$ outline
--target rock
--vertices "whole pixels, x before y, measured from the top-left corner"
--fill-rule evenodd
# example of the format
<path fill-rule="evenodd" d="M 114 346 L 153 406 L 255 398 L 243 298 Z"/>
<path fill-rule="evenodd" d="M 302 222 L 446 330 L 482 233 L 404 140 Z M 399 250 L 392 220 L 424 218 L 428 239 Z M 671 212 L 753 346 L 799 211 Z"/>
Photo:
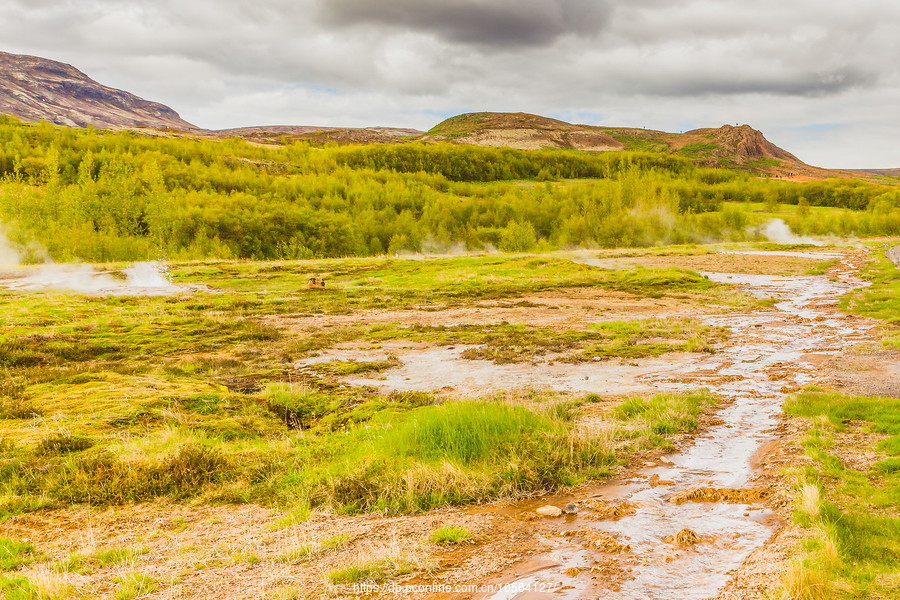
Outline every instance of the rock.
<path fill-rule="evenodd" d="M 574 503 L 568 503 L 562 510 L 563 514 L 572 515 L 577 514 L 578 510 L 578 506 Z"/>
<path fill-rule="evenodd" d="M 671 543 L 683 546 L 687 546 L 694 545 L 700 542 L 700 536 L 691 529 L 685 528 L 673 536 L 670 536 L 664 539 L 667 543 Z"/>
<path fill-rule="evenodd" d="M 539 515 L 547 517 L 557 517 L 562 515 L 563 511 L 558 507 L 550 505 L 546 505 L 535 510 L 535 512 Z"/>

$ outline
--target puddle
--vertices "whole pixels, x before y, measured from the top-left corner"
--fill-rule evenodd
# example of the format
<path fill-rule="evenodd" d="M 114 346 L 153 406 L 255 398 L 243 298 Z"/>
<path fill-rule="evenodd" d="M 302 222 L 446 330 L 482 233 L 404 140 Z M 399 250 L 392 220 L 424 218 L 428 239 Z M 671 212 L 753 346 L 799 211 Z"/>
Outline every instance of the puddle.
<path fill-rule="evenodd" d="M 671 354 L 662 357 L 624 362 L 615 360 L 599 362 L 577 363 L 548 362 L 497 364 L 491 361 L 462 359 L 461 354 L 472 346 L 454 346 L 399 350 L 392 352 L 402 363 L 400 367 L 377 374 L 368 374 L 343 378 L 347 384 L 378 387 L 383 391 L 426 391 L 441 390 L 468 395 L 488 394 L 497 390 L 518 389 L 549 390 L 616 395 L 653 392 L 655 385 L 641 381 L 643 376 L 675 370 L 679 360 L 700 355 L 687 353 Z M 332 360 L 383 361 L 387 359 L 389 351 L 332 350 L 325 355 L 296 362 L 294 366 L 299 367 Z"/>
<path fill-rule="evenodd" d="M 840 259 L 843 255 L 840 253 L 818 252 L 763 250 L 738 250 L 734 251 L 724 250 L 719 250 L 719 254 L 753 255 L 762 256 L 773 256 L 784 257 L 805 258 L 819 260 L 829 260 Z"/>

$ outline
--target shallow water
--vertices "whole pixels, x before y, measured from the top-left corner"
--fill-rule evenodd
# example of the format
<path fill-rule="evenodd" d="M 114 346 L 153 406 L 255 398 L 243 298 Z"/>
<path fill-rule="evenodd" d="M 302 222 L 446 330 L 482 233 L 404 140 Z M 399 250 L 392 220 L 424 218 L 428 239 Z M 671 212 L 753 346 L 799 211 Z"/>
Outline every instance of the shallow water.
<path fill-rule="evenodd" d="M 524 389 L 564 391 L 618 395 L 651 392 L 654 384 L 642 381 L 641 376 L 675 370 L 671 354 L 663 357 L 624 361 L 605 361 L 601 363 L 580 363 L 548 362 L 499 364 L 486 360 L 467 360 L 460 356 L 469 346 L 427 347 L 419 349 L 399 349 L 394 352 L 402 364 L 398 367 L 376 375 L 369 374 L 344 378 L 345 383 L 376 386 L 385 391 L 424 391 L 441 390 L 470 395 L 486 394 L 501 389 Z M 387 351 L 331 350 L 322 356 L 298 361 L 294 366 L 299 367 L 332 360 L 383 361 L 389 357 Z M 701 355 L 684 353 L 676 356 L 695 357 Z"/>
<path fill-rule="evenodd" d="M 589 588 L 582 588 L 586 575 L 571 576 L 558 566 L 529 575 L 529 582 L 579 590 L 577 598 L 610 598 L 630 600 L 671 599 L 701 599 L 713 596 L 725 585 L 734 571 L 771 536 L 775 525 L 771 512 L 759 505 L 690 502 L 676 505 L 668 500 L 680 491 L 697 487 L 740 488 L 748 485 L 754 473 L 754 456 L 772 439 L 786 394 L 781 390 L 811 382 L 816 367 L 804 358 L 811 354 L 834 354 L 863 339 L 868 326 L 851 317 L 830 311 L 840 296 L 861 285 L 846 267 L 839 282 L 822 277 L 781 277 L 705 273 L 710 279 L 739 284 L 758 297 L 778 299 L 773 308 L 762 308 L 754 313 L 700 317 L 711 325 L 728 327 L 736 343 L 710 356 L 686 361 L 673 370 L 642 375 L 639 379 L 661 391 L 678 391 L 704 387 L 734 402 L 716 414 L 724 423 L 709 429 L 682 452 L 667 456 L 663 465 L 645 469 L 630 480 L 613 482 L 583 490 L 574 497 L 542 499 L 544 503 L 557 504 L 597 497 L 609 501 L 626 500 L 639 505 L 636 514 L 613 521 L 599 521 L 579 516 L 563 524 L 566 529 L 595 528 L 615 535 L 619 541 L 631 545 L 632 551 L 616 557 L 629 574 L 614 586 L 594 581 Z M 703 540 L 687 549 L 663 541 L 683 528 L 693 529 Z M 575 541 L 565 538 L 556 542 L 556 552 L 581 548 Z M 648 481 L 652 474 L 672 484 L 653 487 Z M 486 595 L 493 600 L 508 596 Z"/>

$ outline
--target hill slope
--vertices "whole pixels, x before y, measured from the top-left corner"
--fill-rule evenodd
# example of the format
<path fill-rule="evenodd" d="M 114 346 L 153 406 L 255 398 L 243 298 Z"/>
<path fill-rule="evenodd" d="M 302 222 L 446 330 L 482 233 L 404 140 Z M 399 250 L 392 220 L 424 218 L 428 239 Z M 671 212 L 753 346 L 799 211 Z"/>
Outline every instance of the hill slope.
<path fill-rule="evenodd" d="M 828 171 L 807 165 L 795 156 L 768 141 L 763 134 L 747 125 L 699 129 L 681 133 L 673 133 L 628 127 L 605 127 L 573 124 L 558 120 L 525 113 L 469 113 L 447 119 L 430 130 L 423 139 L 489 146 L 504 146 L 522 149 L 553 148 L 567 148 L 592 151 L 631 150 L 670 153 L 685 156 L 704 166 L 740 168 L 778 176 L 824 176 Z"/>
<path fill-rule="evenodd" d="M 444 140 L 483 146 L 508 147 L 519 149 L 564 148 L 593 151 L 622 150 L 625 146 L 600 128 L 582 125 L 575 125 L 559 120 L 526 113 L 468 113 L 447 119 L 430 130 L 425 138 L 438 141 Z"/>
<path fill-rule="evenodd" d="M 260 143 L 272 143 L 302 141 L 307 141 L 317 143 L 335 142 L 341 144 L 366 143 L 392 143 L 403 139 L 416 138 L 423 135 L 422 131 L 413 129 L 382 127 L 350 128 L 310 126 L 257 126 L 220 130 L 215 132 L 216 136 L 237 137 Z"/>
<path fill-rule="evenodd" d="M 173 109 L 161 104 L 145 100 L 130 93 L 101 85 L 71 65 L 38 57 L 0 52 L 0 113 L 12 114 L 26 121 L 47 121 L 61 125 L 80 127 L 91 125 L 101 128 L 144 128 L 194 130 L 198 128 L 183 120 Z"/>

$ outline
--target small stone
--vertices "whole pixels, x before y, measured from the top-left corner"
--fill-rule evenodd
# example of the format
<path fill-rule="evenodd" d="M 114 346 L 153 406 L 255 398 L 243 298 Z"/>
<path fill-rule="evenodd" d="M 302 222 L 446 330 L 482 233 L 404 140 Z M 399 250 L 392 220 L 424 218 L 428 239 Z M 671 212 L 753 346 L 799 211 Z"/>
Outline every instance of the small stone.
<path fill-rule="evenodd" d="M 549 505 L 538 508 L 535 512 L 539 515 L 547 517 L 556 517 L 560 516 L 564 512 L 560 508 L 552 505 Z"/>
<path fill-rule="evenodd" d="M 572 515 L 577 514 L 578 510 L 578 506 L 574 503 L 568 503 L 562 510 L 563 514 Z"/>

